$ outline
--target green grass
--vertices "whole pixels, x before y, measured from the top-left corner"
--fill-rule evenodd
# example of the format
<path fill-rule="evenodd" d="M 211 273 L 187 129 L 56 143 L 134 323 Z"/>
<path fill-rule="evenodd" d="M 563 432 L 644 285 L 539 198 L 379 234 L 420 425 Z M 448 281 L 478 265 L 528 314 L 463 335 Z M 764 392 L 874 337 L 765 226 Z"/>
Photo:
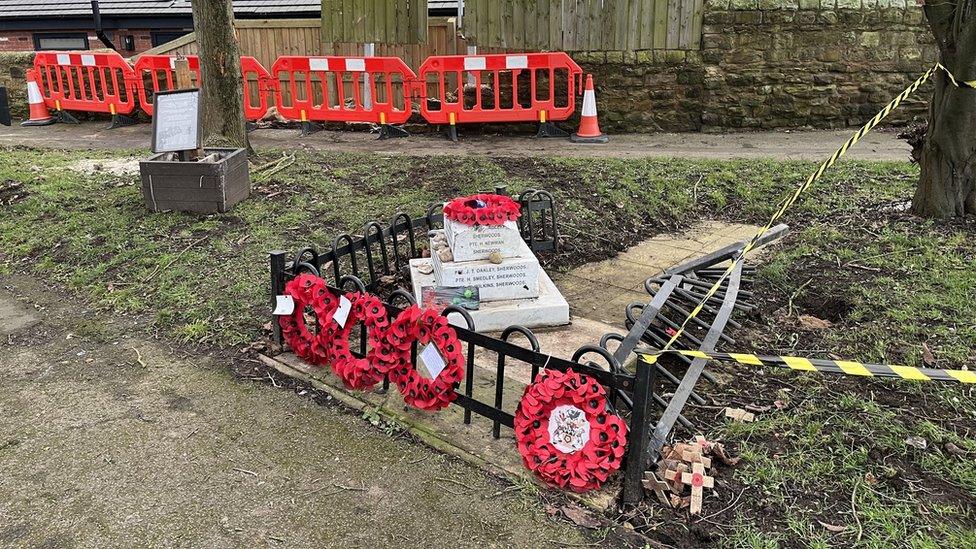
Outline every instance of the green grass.
<path fill-rule="evenodd" d="M 0 148 L 0 205 L 10 198 L 3 191 L 5 182 L 21 182 L 29 196 L 0 207 L 0 273 L 29 273 L 84 299 L 110 314 L 136 317 L 149 330 L 179 342 L 231 346 L 255 340 L 267 318 L 268 250 L 294 250 L 308 244 L 325 249 L 340 231 L 358 231 L 368 219 L 389 219 L 397 210 L 420 216 L 430 203 L 505 183 L 513 193 L 534 186 L 556 194 L 565 246 L 559 256 L 543 258 L 549 269 L 562 269 L 609 256 L 648 236 L 711 218 L 763 224 L 781 199 L 815 167 L 803 162 L 448 157 L 382 157 L 377 155 L 298 152 L 294 163 L 230 213 L 221 215 L 149 214 L 142 202 L 137 176 L 83 175 L 66 168 L 82 158 L 119 158 L 124 152 L 63 152 Z M 972 508 L 976 491 L 975 407 L 972 391 L 906 383 L 878 383 L 769 371 L 762 374 L 735 372 L 738 385 L 751 388 L 747 399 L 765 405 L 780 397 L 789 403 L 785 410 L 763 413 L 754 424 L 731 424 L 712 432 L 740 450 L 744 462 L 730 473 L 747 496 L 724 530 L 724 544 L 732 547 L 849 546 L 859 539 L 862 546 L 976 546 Z M 765 258 L 758 279 L 765 313 L 750 324 L 741 345 L 766 352 L 922 364 L 922 343 L 930 349 L 939 368 L 976 366 L 976 225 L 973 220 L 949 222 L 921 221 L 891 209 L 892 205 L 910 198 L 918 168 L 906 163 L 845 162 L 831 170 L 785 218 L 794 233 Z M 831 329 L 812 332 L 797 325 L 800 313 L 832 318 Z M 923 491 L 934 479 L 953 496 L 939 499 Z M 924 452 L 905 445 L 907 436 L 923 436 L 930 446 Z M 969 453 L 967 458 L 947 454 L 947 441 Z M 817 521 L 848 527 L 843 533 L 828 532 Z"/>
<path fill-rule="evenodd" d="M 609 256 L 646 236 L 710 218 L 761 223 L 774 211 L 777 201 L 813 168 L 810 163 L 693 161 L 653 159 L 495 159 L 472 157 L 386 157 L 364 154 L 298 153 L 296 163 L 274 176 L 268 192 L 282 191 L 269 200 L 259 193 L 224 215 L 149 214 L 143 205 L 137 177 L 118 177 L 103 173 L 84 175 L 65 168 L 82 158 L 124 156 L 123 152 L 45 152 L 1 148 L 0 181 L 22 181 L 30 196 L 7 207 L 0 223 L 0 268 L 38 273 L 85 296 L 102 309 L 120 314 L 148 315 L 152 328 L 181 341 L 233 346 L 258 336 L 266 300 L 266 252 L 275 249 L 293 250 L 308 243 L 325 249 L 340 231 L 357 231 L 369 219 L 389 219 L 398 209 L 419 216 L 431 202 L 505 183 L 514 192 L 531 187 L 551 189 L 558 198 L 565 252 L 546 261 L 558 269 Z M 869 235 L 856 226 L 862 210 L 909 196 L 917 168 L 904 163 L 844 163 L 836 168 L 785 219 L 797 226 L 786 251 L 775 256 L 763 275 L 785 292 L 798 282 L 786 275 L 798 260 L 813 255 L 897 272 L 879 274 L 848 268 L 842 270 L 870 279 L 846 289 L 858 329 L 832 331 L 826 343 L 837 352 L 849 352 L 867 360 L 896 359 L 917 363 L 922 341 L 929 341 L 944 364 L 973 364 L 972 348 L 976 347 L 976 301 L 966 298 L 975 281 L 973 240 L 965 227 L 942 227 L 935 223 L 893 221 L 881 215 Z M 814 283 L 803 290 L 813 296 L 822 286 Z"/>

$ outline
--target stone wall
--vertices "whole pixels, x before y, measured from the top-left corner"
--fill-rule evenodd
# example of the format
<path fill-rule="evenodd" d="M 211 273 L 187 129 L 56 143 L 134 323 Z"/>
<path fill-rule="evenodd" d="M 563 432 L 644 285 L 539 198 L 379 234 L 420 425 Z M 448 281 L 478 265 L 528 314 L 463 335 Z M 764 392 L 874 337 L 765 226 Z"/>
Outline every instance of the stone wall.
<path fill-rule="evenodd" d="M 23 52 L 19 53 L 0 53 L 0 87 L 7 87 L 11 114 L 16 119 L 25 119 L 28 113 L 26 83 L 26 71 L 33 66 L 34 52 Z"/>
<path fill-rule="evenodd" d="M 672 131 L 808 127 L 835 128 L 861 125 L 935 62 L 937 51 L 921 10 L 913 0 L 706 0 L 701 51 L 695 52 L 667 51 L 608 52 L 573 54 L 586 71 L 594 73 L 602 125 L 612 131 Z M 925 87 L 889 118 L 889 123 L 904 123 L 924 114 L 930 89 Z"/>

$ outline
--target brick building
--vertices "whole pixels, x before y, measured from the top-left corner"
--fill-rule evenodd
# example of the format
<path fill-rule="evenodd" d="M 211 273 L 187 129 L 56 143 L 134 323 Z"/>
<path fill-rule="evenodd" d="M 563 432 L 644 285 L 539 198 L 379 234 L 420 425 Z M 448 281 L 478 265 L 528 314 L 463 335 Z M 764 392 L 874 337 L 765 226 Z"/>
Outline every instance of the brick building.
<path fill-rule="evenodd" d="M 0 52 L 51 50 L 77 50 L 100 49 L 108 47 L 96 33 L 91 0 L 0 0 Z M 128 57 L 175 39 L 192 31 L 192 13 L 190 0 L 100 0 L 99 4 L 104 35 L 122 55 Z M 234 0 L 235 16 L 240 19 L 257 18 L 289 18 L 320 17 L 321 0 Z"/>

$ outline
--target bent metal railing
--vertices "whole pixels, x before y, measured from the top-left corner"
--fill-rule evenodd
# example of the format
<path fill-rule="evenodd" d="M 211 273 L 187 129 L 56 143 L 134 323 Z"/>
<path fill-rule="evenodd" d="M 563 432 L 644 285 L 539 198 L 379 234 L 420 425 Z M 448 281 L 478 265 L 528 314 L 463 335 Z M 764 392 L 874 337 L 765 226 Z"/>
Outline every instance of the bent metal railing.
<path fill-rule="evenodd" d="M 628 334 L 607 333 L 597 344 L 582 345 L 569 360 L 543 353 L 532 330 L 514 324 L 497 337 L 476 332 L 471 316 L 465 310 L 449 306 L 442 315 L 461 315 L 465 325 L 455 327 L 458 338 L 466 345 L 466 376 L 455 403 L 464 409 L 464 424 L 470 424 L 474 413 L 492 421 L 492 437 L 500 438 L 502 425 L 513 429 L 515 416 L 503 409 L 507 361 L 514 360 L 529 364 L 533 381 L 540 369 L 573 370 L 592 377 L 606 388 L 610 407 L 629 422 L 628 449 L 624 466 L 624 503 L 635 503 L 643 497 L 642 481 L 645 471 L 656 462 L 657 453 L 678 421 L 689 430 L 694 425 L 680 413 L 689 398 L 702 404 L 705 400 L 693 390 L 700 376 L 712 380 L 704 370 L 705 360 L 666 357 L 653 366 L 638 362 L 631 372 L 625 365 L 639 344 L 659 346 L 667 331 L 687 317 L 687 310 L 675 301 L 694 299 L 707 279 L 721 271 L 715 267 L 739 254 L 744 243 L 737 243 L 648 279 L 645 285 L 652 298 L 647 304 L 633 303 L 626 310 Z M 353 289 L 372 292 L 383 299 L 392 318 L 399 314 L 403 306 L 415 303 L 414 297 L 404 289 L 410 259 L 422 257 L 427 232 L 442 227 L 443 217 L 435 203 L 422 217 L 414 218 L 399 211 L 386 226 L 376 221 L 365 224 L 362 236 L 340 234 L 325 253 L 305 246 L 289 258 L 285 251 L 270 251 L 271 303 L 282 293 L 288 280 L 306 271 L 324 278 L 333 292 Z M 707 307 L 713 321 L 698 326 L 708 331 L 702 339 L 690 333 L 678 342 L 685 347 L 712 351 L 720 340 L 731 341 L 723 332 L 727 324 L 738 325 L 729 318 L 735 309 L 748 309 L 750 305 L 737 303 L 744 269 L 740 264 L 716 298 L 722 303 Z M 536 249 L 556 249 L 558 240 L 554 199 L 548 192 L 530 190 L 520 195 L 524 211 L 540 221 L 521 223 L 523 238 Z M 475 352 L 478 348 L 497 354 L 493 399 L 481 401 L 474 395 Z M 763 244 L 786 234 L 785 225 L 770 230 Z M 361 330 L 356 356 L 366 355 L 366 330 Z M 280 345 L 283 341 L 280 326 L 273 317 L 274 340 Z M 652 407 L 664 408 L 661 417 L 652 424 Z M 516 335 L 528 342 L 528 348 L 509 341 Z M 674 372 L 675 368 L 686 368 L 680 379 Z M 383 390 L 389 389 L 389 380 L 383 380 Z"/>

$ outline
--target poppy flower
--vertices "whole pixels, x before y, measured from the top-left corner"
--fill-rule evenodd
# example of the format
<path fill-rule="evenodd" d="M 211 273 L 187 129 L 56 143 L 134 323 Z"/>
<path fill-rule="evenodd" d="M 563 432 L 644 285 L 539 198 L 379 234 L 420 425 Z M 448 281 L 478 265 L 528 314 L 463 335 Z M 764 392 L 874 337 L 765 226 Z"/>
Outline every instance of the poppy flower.
<path fill-rule="evenodd" d="M 506 222 L 516 220 L 521 214 L 521 208 L 520 204 L 508 196 L 493 194 L 477 194 L 455 199 L 445 205 L 443 211 L 446 218 L 457 223 L 470 226 L 477 225 L 502 225 Z"/>

